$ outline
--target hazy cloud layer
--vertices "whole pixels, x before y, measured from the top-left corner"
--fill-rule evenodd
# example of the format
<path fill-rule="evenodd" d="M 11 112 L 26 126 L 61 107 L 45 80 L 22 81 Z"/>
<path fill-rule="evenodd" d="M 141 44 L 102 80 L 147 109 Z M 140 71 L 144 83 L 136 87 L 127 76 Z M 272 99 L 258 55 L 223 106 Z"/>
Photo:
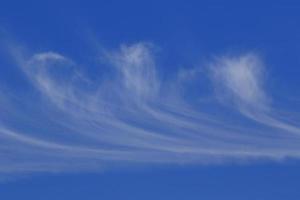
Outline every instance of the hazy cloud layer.
<path fill-rule="evenodd" d="M 86 73 L 87 66 L 77 64 L 76 59 L 68 58 L 57 52 L 42 52 L 31 55 L 27 52 L 15 50 L 11 53 L 19 71 L 26 76 L 26 87 L 12 87 L 13 83 L 7 82 L 0 91 L 0 172 L 95 170 L 108 166 L 139 163 L 213 163 L 233 160 L 266 158 L 271 159 L 281 159 L 287 157 L 300 158 L 300 128 L 298 124 L 282 120 L 272 105 L 272 100 L 265 88 L 265 76 L 267 69 L 261 59 L 253 53 L 231 56 L 220 56 L 208 63 L 193 69 L 183 69 L 164 76 L 160 74 L 162 66 L 156 65 L 151 44 L 138 43 L 131 45 L 123 45 L 117 50 L 105 53 L 105 64 L 111 69 L 99 74 L 99 78 L 91 78 L 91 72 Z M 210 81 L 206 85 L 215 87 L 209 94 L 201 92 L 202 85 L 196 93 L 187 82 L 191 79 L 201 79 L 197 76 L 209 77 Z M 187 96 L 191 93 L 200 100 L 191 101 Z M 210 101 L 199 101 L 205 98 Z M 96 67 L 101 68 L 103 63 Z"/>

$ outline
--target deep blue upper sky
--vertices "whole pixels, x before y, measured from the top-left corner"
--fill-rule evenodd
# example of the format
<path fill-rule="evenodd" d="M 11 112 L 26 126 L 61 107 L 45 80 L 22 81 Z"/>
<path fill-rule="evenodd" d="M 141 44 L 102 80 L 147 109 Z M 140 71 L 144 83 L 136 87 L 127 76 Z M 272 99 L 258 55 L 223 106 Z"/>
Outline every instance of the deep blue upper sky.
<path fill-rule="evenodd" d="M 294 97 L 299 97 L 300 49 L 300 3 L 289 4 L 255 1 L 245 4 L 240 2 L 178 1 L 58 1 L 46 0 L 44 1 L 2 1 L 0 8 L 0 30 L 3 37 L 29 47 L 34 52 L 54 51 L 75 59 L 80 63 L 93 63 L 93 58 L 102 47 L 110 49 L 118 48 L 120 44 L 130 44 L 142 41 L 153 43 L 158 47 L 159 55 L 158 60 L 166 67 L 160 70 L 167 73 L 186 65 L 193 66 L 215 55 L 230 53 L 237 54 L 250 51 L 259 53 L 268 67 L 269 76 L 267 86 L 274 98 L 279 100 L 274 104 L 283 104 L 291 110 L 285 102 L 295 101 Z M 126 169 L 119 168 L 97 173 L 85 172 L 41 173 L 17 177 L 9 175 L 8 180 L 0 181 L 0 199 L 12 200 L 17 199 L 119 199 L 173 199 L 203 199 L 208 200 L 225 199 L 236 200 L 245 199 L 253 200 L 300 199 L 300 182 L 299 161 L 287 161 L 279 162 L 267 161 L 239 164 L 187 165 L 149 166 Z M 2 53 L 0 61 L 0 80 L 10 80 L 15 89 L 22 86 L 15 69 L 7 67 L 8 62 Z"/>

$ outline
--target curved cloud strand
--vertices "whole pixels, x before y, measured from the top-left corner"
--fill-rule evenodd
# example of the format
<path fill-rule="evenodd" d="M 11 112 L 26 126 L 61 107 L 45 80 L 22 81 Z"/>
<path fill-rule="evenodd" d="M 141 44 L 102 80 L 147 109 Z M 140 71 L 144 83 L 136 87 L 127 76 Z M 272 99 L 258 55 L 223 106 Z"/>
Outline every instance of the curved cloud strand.
<path fill-rule="evenodd" d="M 272 107 L 271 98 L 265 88 L 265 66 L 256 54 L 247 54 L 233 57 L 221 56 L 206 66 L 210 69 L 205 76 L 210 77 L 215 89 L 216 98 L 211 98 L 211 102 L 192 101 L 184 95 L 193 92 L 189 84 L 185 84 L 191 76 L 196 76 L 200 70 L 182 71 L 169 76 L 178 78 L 161 78 L 160 66 L 156 64 L 151 45 L 143 43 L 124 45 L 118 50 L 105 53 L 106 63 L 109 67 L 106 74 L 99 74 L 99 78 L 92 78 L 86 69 L 94 69 L 78 64 L 74 60 L 55 52 L 36 53 L 29 57 L 19 52 L 13 54 L 19 70 L 26 78 L 26 86 L 18 88 L 3 87 L 0 93 L 0 157 L 0 172 L 92 170 L 116 164 L 151 163 L 207 163 L 222 162 L 227 160 L 256 159 L 262 158 L 277 159 L 300 156 L 300 127 L 282 120 L 276 114 L 276 109 Z M 205 95 L 200 90 L 194 95 L 200 99 Z M 99 68 L 103 67 L 100 63 Z"/>

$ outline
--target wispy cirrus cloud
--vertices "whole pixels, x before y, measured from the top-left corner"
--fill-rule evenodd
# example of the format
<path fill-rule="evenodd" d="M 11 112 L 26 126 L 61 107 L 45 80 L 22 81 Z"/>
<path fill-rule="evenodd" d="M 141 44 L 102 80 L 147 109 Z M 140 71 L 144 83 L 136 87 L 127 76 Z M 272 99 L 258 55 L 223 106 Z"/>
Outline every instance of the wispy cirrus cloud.
<path fill-rule="evenodd" d="M 271 98 L 265 88 L 265 66 L 259 57 L 253 53 L 235 56 L 221 56 L 207 64 L 207 74 L 214 86 L 216 95 L 221 102 L 213 101 L 204 105 L 189 101 L 180 91 L 183 87 L 187 95 L 190 89 L 181 81 L 184 71 L 176 72 L 178 79 L 162 79 L 158 69 L 163 66 L 156 65 L 151 45 L 144 43 L 137 43 L 132 45 L 123 45 L 117 50 L 105 53 L 106 62 L 110 67 L 108 79 L 95 80 L 90 78 L 88 73 L 83 72 L 85 67 L 77 64 L 75 60 L 55 52 L 42 52 L 27 56 L 21 52 L 13 51 L 13 57 L 22 73 L 26 76 L 28 84 L 36 93 L 27 94 L 15 92 L 12 97 L 6 93 L 9 88 L 0 93 L 0 111 L 11 114 L 0 116 L 0 172 L 53 171 L 84 170 L 96 169 L 113 164 L 154 163 L 211 163 L 229 160 L 268 158 L 277 159 L 300 156 L 299 126 L 282 120 L 275 114 L 276 110 L 272 107 Z M 228 111 L 237 116 L 229 120 L 224 117 Z M 216 114 L 209 111 L 216 107 L 220 108 Z M 224 103 L 230 105 L 230 112 Z M 199 71 L 193 68 L 192 72 Z"/>
<path fill-rule="evenodd" d="M 213 79 L 216 84 L 217 82 L 217 87 L 221 87 L 225 92 L 223 94 L 227 94 L 229 99 L 233 100 L 232 104 L 233 103 L 241 107 L 250 107 L 256 109 L 266 109 L 268 106 L 268 99 L 267 95 L 264 90 L 264 69 L 263 65 L 260 60 L 256 55 L 252 54 L 241 55 L 243 56 L 231 57 L 222 57 L 217 59 L 215 63 L 213 63 L 211 69 L 213 73 Z"/>

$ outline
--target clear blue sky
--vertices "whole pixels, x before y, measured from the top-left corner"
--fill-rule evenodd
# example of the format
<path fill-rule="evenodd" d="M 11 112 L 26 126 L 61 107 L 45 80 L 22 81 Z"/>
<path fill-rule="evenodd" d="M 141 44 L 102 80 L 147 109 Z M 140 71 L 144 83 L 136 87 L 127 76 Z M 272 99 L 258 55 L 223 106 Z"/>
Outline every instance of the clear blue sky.
<path fill-rule="evenodd" d="M 253 1 L 251 3 L 206 1 L 54 1 L 12 1 L 2 1 L 0 8 L 0 198 L 9 200 L 20 199 L 129 199 L 161 199 L 250 200 L 282 199 L 291 200 L 300 198 L 300 125 L 300 78 L 300 4 Z"/>

